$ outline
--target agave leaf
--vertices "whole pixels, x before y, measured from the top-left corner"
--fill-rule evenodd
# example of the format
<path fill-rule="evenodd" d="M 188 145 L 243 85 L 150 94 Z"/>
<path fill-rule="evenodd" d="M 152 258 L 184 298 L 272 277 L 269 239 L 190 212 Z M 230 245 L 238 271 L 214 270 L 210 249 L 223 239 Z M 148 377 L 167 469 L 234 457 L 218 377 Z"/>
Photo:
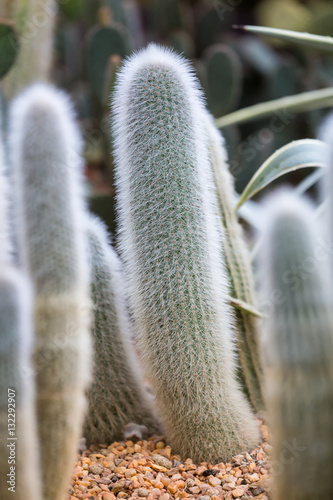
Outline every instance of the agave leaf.
<path fill-rule="evenodd" d="M 244 26 L 234 26 L 234 28 L 243 30 L 249 32 L 263 35 L 303 45 L 310 46 L 310 47 L 325 51 L 333 51 L 333 38 L 329 36 L 323 36 L 307 33 L 295 31 L 280 29 L 273 28 L 269 27 L 253 26 L 246 25 Z"/>
<path fill-rule="evenodd" d="M 246 201 L 252 197 L 266 186 L 279 177 L 289 172 L 307 167 L 323 167 L 325 164 L 325 154 L 327 150 L 327 146 L 322 141 L 311 139 L 305 139 L 292 142 L 281 148 L 268 158 L 251 179 L 241 195 L 237 205 L 237 209 Z"/>
<path fill-rule="evenodd" d="M 326 108 L 333 106 L 333 88 L 325 88 L 323 89 L 301 93 L 296 95 L 288 96 L 254 105 L 223 116 L 216 120 L 216 125 L 219 129 L 230 125 L 253 121 L 272 115 L 278 111 L 293 113 L 305 112 L 310 110 Z"/>
<path fill-rule="evenodd" d="M 261 312 L 257 309 L 251 305 L 234 297 L 228 296 L 229 303 L 235 308 L 244 311 L 249 314 L 259 318 L 263 318 L 263 316 Z"/>

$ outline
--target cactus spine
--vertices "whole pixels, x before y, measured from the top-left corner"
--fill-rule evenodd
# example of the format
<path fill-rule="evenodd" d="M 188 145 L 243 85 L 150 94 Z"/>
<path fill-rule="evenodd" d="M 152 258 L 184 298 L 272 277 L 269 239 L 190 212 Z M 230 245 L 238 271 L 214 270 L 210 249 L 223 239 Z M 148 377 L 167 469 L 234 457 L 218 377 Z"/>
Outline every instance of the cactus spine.
<path fill-rule="evenodd" d="M 205 112 L 206 129 L 209 137 L 209 144 L 210 158 L 213 169 L 218 198 L 219 210 L 222 219 L 224 238 L 224 252 L 231 283 L 231 293 L 234 297 L 256 307 L 256 300 L 250 256 L 244 239 L 243 232 L 235 211 L 236 202 L 232 176 L 228 167 L 228 160 L 223 137 L 215 126 L 214 121 L 209 113 Z M 263 404 L 261 391 L 262 377 L 262 371 L 258 341 L 258 319 L 244 311 L 236 310 L 236 327 L 239 358 L 241 371 L 240 375 L 244 385 L 248 392 L 253 407 L 257 410 L 261 409 Z"/>
<path fill-rule="evenodd" d="M 228 285 L 221 256 L 221 237 L 217 212 L 217 204 L 202 118 L 203 108 L 201 95 L 191 69 L 185 60 L 166 49 L 151 45 L 127 61 L 120 72 L 114 99 L 114 127 L 119 218 L 120 222 L 120 248 L 127 280 L 130 305 L 138 335 L 138 343 L 147 374 L 154 387 L 168 438 L 176 451 L 197 461 L 203 460 L 215 462 L 228 459 L 234 454 L 257 444 L 258 434 L 253 414 L 236 381 L 231 313 L 226 300 Z"/>
<path fill-rule="evenodd" d="M 333 498 L 333 424 L 332 419 L 333 397 L 333 321 L 331 297 L 322 274 L 322 254 L 318 250 L 318 241 L 313 220 L 313 210 L 307 201 L 294 199 L 293 195 L 284 193 L 275 196 L 265 208 L 267 221 L 263 236 L 261 257 L 264 295 L 271 305 L 263 336 L 263 349 L 267 380 L 265 394 L 274 441 L 275 500 L 309 500 L 315 498 L 319 500 Z"/>
<path fill-rule="evenodd" d="M 88 393 L 89 408 L 84 433 L 88 443 L 106 443 L 123 439 L 123 429 L 127 424 L 134 422 L 141 425 L 145 425 L 150 435 L 159 430 L 148 396 L 143 389 L 144 384 L 140 368 L 132 344 L 132 328 L 128 314 L 120 259 L 109 243 L 105 225 L 97 218 L 90 216 L 87 222 L 87 229 L 89 241 L 91 276 L 91 293 L 94 306 L 94 316 L 92 329 L 94 345 L 94 381 Z"/>
<path fill-rule="evenodd" d="M 74 463 L 76 450 L 81 431 L 86 400 L 85 393 L 90 377 L 90 323 L 89 272 L 87 250 L 83 221 L 86 215 L 82 197 L 79 167 L 80 143 L 71 108 L 66 96 L 51 87 L 41 84 L 30 88 L 14 101 L 11 111 L 10 141 L 14 179 L 18 252 L 21 264 L 33 281 L 36 295 L 34 320 L 36 333 L 34 360 L 36 372 L 38 426 L 41 451 L 44 499 L 62 500 L 66 492 Z"/>
<path fill-rule="evenodd" d="M 35 500 L 42 500 L 39 474 L 40 468 L 38 457 L 38 446 L 34 402 L 34 379 L 31 365 L 32 343 L 32 315 L 33 307 L 30 287 L 21 274 L 14 270 L 2 268 L 0 272 L 0 441 L 0 495 L 2 500 L 8 500 L 16 497 L 20 499 Z"/>

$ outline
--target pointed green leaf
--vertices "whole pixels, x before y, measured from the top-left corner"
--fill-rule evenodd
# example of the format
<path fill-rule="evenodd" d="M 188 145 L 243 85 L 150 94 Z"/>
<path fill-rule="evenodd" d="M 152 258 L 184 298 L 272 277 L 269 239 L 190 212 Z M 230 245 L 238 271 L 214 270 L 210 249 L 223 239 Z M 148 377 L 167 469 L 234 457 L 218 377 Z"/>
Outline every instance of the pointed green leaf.
<path fill-rule="evenodd" d="M 317 109 L 325 108 L 333 106 L 333 88 L 326 88 L 324 89 L 301 93 L 296 95 L 288 96 L 274 100 L 265 102 L 248 107 L 226 115 L 221 117 L 216 120 L 216 125 L 219 129 L 230 125 L 253 121 L 272 115 L 277 112 L 284 112 L 297 113 Z"/>
<path fill-rule="evenodd" d="M 235 308 L 244 311 L 249 314 L 259 318 L 262 318 L 263 316 L 261 312 L 251 305 L 234 297 L 228 296 L 229 303 Z"/>
<path fill-rule="evenodd" d="M 246 201 L 252 197 L 266 186 L 279 177 L 287 173 L 301 168 L 310 167 L 323 167 L 325 164 L 325 155 L 327 146 L 322 141 L 311 139 L 305 139 L 292 142 L 281 148 L 268 158 L 255 174 L 246 187 L 240 197 L 237 207 L 238 208 Z"/>
<path fill-rule="evenodd" d="M 234 26 L 235 28 L 244 30 L 245 31 L 257 34 L 259 34 L 303 45 L 310 46 L 310 47 L 325 51 L 333 51 L 333 38 L 329 36 L 323 36 L 300 32 L 288 30 L 278 29 L 269 27 L 253 26 L 245 25 L 247 26 Z"/>

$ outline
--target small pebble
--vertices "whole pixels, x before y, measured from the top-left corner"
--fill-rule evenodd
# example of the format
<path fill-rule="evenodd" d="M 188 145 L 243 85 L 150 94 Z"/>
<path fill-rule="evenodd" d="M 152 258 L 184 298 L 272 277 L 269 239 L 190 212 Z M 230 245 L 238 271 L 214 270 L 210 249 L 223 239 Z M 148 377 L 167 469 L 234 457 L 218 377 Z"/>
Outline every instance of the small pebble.
<path fill-rule="evenodd" d="M 251 483 L 257 482 L 259 479 L 259 477 L 257 473 L 255 473 L 251 475 L 248 475 L 248 479 L 249 479 Z"/>
<path fill-rule="evenodd" d="M 158 465 L 167 469 L 171 469 L 172 467 L 172 463 L 169 459 L 158 454 L 154 454 L 152 457 L 152 460 Z"/>
<path fill-rule="evenodd" d="M 167 489 L 171 494 L 175 494 L 178 489 L 178 485 L 174 483 L 172 483 L 168 485 Z"/>
<path fill-rule="evenodd" d="M 260 487 L 256 487 L 258 488 L 255 488 L 251 490 L 254 497 L 255 497 L 265 492 L 264 488 Z"/>
<path fill-rule="evenodd" d="M 243 496 L 244 495 L 244 491 L 240 489 L 234 489 L 232 492 L 233 497 L 235 498 L 239 498 Z"/>
<path fill-rule="evenodd" d="M 112 493 L 114 493 L 116 495 L 122 491 L 126 490 L 125 481 L 119 481 L 119 482 L 113 485 L 112 489 Z"/>
<path fill-rule="evenodd" d="M 147 489 L 141 488 L 140 488 L 137 490 L 138 496 L 143 497 L 147 497 L 149 493 Z"/>
<path fill-rule="evenodd" d="M 102 474 L 103 470 L 104 472 L 104 468 L 101 464 L 95 463 L 96 464 L 91 464 L 88 469 L 91 474 L 98 475 Z"/>
<path fill-rule="evenodd" d="M 213 486 L 221 485 L 221 480 L 215 477 L 210 477 L 209 479 L 209 483 Z"/>

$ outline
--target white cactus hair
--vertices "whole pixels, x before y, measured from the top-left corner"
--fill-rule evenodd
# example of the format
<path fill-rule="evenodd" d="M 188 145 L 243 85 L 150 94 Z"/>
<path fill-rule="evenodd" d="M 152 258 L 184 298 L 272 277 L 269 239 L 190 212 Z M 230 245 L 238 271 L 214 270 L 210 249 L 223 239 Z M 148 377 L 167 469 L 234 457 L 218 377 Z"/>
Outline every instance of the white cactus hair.
<path fill-rule="evenodd" d="M 115 149 L 120 242 L 119 247 L 127 278 L 128 294 L 138 336 L 139 349 L 142 354 L 147 374 L 154 386 L 159 404 L 164 407 L 160 414 L 165 417 L 165 426 L 171 442 L 183 454 L 190 453 L 195 460 L 206 452 L 213 461 L 237 450 L 242 440 L 243 445 L 256 444 L 258 434 L 249 406 L 242 394 L 236 380 L 233 317 L 227 298 L 229 283 L 222 259 L 222 240 L 221 229 L 217 214 L 217 197 L 209 159 L 207 137 L 202 117 L 204 110 L 204 100 L 191 66 L 185 59 L 168 49 L 152 44 L 130 57 L 119 72 L 113 103 L 113 130 Z M 144 101 L 149 88 L 140 81 L 149 69 L 169 72 L 176 109 L 172 115 L 169 108 L 166 113 L 170 120 L 169 125 L 163 124 L 170 137 L 171 148 L 168 153 L 178 155 L 183 146 L 190 155 L 190 188 L 181 200 L 174 193 L 179 205 L 174 207 L 180 218 L 180 210 L 188 221 L 198 206 L 201 210 L 187 227 L 195 240 L 189 249 L 184 248 L 184 222 L 174 226 L 175 232 L 175 246 L 196 254 L 190 265 L 202 264 L 193 271 L 195 283 L 190 283 L 190 268 L 186 259 L 171 258 L 165 278 L 165 293 L 175 292 L 176 302 L 184 306 L 183 319 L 169 329 L 166 320 L 164 340 L 159 338 L 159 331 L 164 320 L 159 320 L 159 310 L 153 311 L 154 293 L 164 311 L 163 318 L 174 317 L 173 299 L 164 301 L 162 292 L 153 291 L 149 286 L 145 271 L 161 264 L 157 259 L 163 259 L 158 250 L 153 251 L 154 243 L 163 245 L 163 230 L 157 225 L 158 229 L 153 231 L 154 222 L 150 227 L 150 249 L 144 257 L 142 243 L 138 243 L 143 236 L 137 226 L 140 215 L 147 217 L 146 211 L 150 213 L 147 220 L 158 211 L 161 224 L 163 216 L 168 225 L 167 189 L 163 181 L 151 189 L 152 202 L 148 204 L 148 192 L 149 174 L 136 171 L 134 166 L 136 161 L 135 141 L 144 128 L 147 137 L 139 148 L 147 147 L 151 155 L 147 160 L 153 169 L 154 142 L 161 130 L 155 123 L 147 135 L 147 129 L 163 108 L 133 110 L 133 96 L 139 96 Z M 216 438 L 199 436 L 195 440 L 189 429 L 187 440 L 183 440 L 185 422 L 198 426 L 190 416 L 201 397 L 207 408 L 216 405 L 215 409 L 218 414 L 223 400 L 225 407 L 224 417 L 229 421 L 230 415 L 234 416 L 233 438 L 223 431 Z M 190 318 L 197 326 L 192 333 L 199 338 L 205 350 L 204 355 L 198 344 L 197 352 L 192 351 L 193 345 L 182 345 L 191 359 L 193 380 L 187 380 L 180 365 L 170 371 L 167 358 L 164 363 L 154 353 L 160 342 L 178 349 L 181 336 L 189 338 L 187 322 Z M 192 399 L 188 406 L 188 415 L 176 415 L 174 405 L 165 403 L 167 386 L 183 387 L 192 386 L 188 393 Z M 204 381 L 212 366 L 214 371 L 212 384 L 215 389 L 208 395 L 194 386 L 196 375 Z M 200 330 L 197 321 L 200 308 L 206 307 L 208 302 L 212 308 L 209 327 Z M 181 121 L 181 133 L 190 138 L 191 146 L 182 144 L 175 154 L 175 146 L 180 141 L 172 120 L 172 116 Z M 163 169 L 173 187 L 172 158 Z M 141 198 L 136 200 L 135 208 L 132 201 L 136 189 L 144 191 L 146 197 L 140 206 Z M 204 291 L 199 304 L 193 301 L 192 287 Z M 183 291 L 179 291 L 179 279 L 183 280 L 189 302 L 183 305 Z M 183 206 L 191 190 L 195 206 Z M 201 416 L 201 424 L 212 417 L 210 409 L 210 415 Z M 199 352 L 204 359 L 194 361 Z M 179 95 L 182 102 L 180 106 L 176 104 Z M 143 115 L 147 112 L 149 116 L 146 123 Z M 208 284 L 207 288 L 201 283 L 202 278 Z M 202 321 L 206 322 L 206 317 L 202 310 Z M 215 345 L 212 350 L 208 338 Z M 159 106 L 157 98 L 153 106 Z M 158 197 L 160 187 L 162 196 Z M 164 284 L 157 281 L 156 286 Z"/>

